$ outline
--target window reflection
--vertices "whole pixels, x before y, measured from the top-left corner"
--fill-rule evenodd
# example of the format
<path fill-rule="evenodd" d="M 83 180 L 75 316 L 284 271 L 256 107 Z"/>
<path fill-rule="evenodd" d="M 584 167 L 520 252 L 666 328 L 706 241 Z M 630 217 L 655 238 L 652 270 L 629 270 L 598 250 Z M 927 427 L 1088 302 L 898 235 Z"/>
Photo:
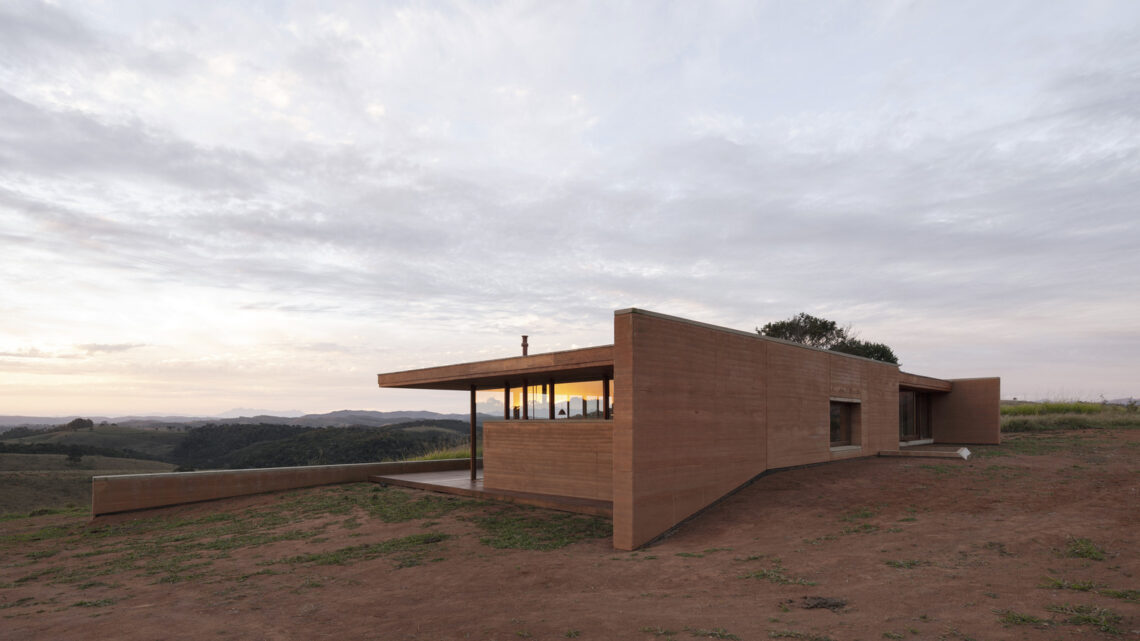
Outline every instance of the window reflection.
<path fill-rule="evenodd" d="M 477 390 L 476 403 L 478 413 L 511 420 L 603 419 L 607 417 L 607 403 L 610 417 L 613 409 L 612 394 L 607 398 L 602 379 L 593 381 L 528 383 L 524 391 L 523 386 L 512 386 L 509 391 L 509 398 L 502 388 Z"/>

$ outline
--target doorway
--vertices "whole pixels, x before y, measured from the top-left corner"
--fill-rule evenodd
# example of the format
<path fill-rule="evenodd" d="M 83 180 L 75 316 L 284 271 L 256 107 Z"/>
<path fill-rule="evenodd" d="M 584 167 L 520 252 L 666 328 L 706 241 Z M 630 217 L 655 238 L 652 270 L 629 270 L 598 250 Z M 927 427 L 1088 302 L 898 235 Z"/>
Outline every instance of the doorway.
<path fill-rule="evenodd" d="M 931 414 L 931 402 L 929 393 L 906 390 L 900 390 L 899 405 L 899 442 L 906 442 L 932 439 Z"/>

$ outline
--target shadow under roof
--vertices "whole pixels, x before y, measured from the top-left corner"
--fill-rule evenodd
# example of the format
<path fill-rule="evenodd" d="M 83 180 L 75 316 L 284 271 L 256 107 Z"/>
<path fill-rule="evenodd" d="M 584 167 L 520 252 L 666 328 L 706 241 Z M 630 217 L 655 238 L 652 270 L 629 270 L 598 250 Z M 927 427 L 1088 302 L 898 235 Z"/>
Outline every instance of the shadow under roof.
<path fill-rule="evenodd" d="M 524 378 L 531 384 L 541 384 L 552 377 L 556 382 L 575 382 L 601 379 L 605 376 L 613 377 L 613 344 L 579 349 L 489 360 L 378 374 L 379 387 L 450 390 L 469 390 L 471 385 L 484 389 L 499 389 L 506 383 L 514 387 L 521 386 Z"/>

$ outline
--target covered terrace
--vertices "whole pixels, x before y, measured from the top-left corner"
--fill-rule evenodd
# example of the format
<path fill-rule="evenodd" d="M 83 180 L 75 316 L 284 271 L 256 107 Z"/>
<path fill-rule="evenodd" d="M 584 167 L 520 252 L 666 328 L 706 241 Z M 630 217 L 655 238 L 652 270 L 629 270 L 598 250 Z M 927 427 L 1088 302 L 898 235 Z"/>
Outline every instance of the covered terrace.
<path fill-rule="evenodd" d="M 470 463 L 466 476 L 462 472 L 445 475 L 393 475 L 374 479 L 380 482 L 456 494 L 490 498 L 604 516 L 612 512 L 612 382 L 614 363 L 612 345 L 527 355 L 525 338 L 522 356 L 379 374 L 379 387 L 466 391 L 469 396 L 470 420 Z M 477 456 L 479 416 L 483 417 L 483 448 L 482 467 Z"/>

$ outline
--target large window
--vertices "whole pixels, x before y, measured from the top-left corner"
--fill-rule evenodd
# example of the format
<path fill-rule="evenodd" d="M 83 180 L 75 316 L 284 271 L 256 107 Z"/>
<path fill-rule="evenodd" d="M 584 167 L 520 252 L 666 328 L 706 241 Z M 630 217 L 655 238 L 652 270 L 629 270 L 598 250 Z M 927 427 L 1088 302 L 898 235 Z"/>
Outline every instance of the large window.
<path fill-rule="evenodd" d="M 512 385 L 505 395 L 503 388 L 477 391 L 477 407 L 479 412 L 511 420 L 606 419 L 612 417 L 613 404 L 609 381 L 598 380 L 573 382 L 562 382 L 554 381 L 536 382 L 528 380 L 525 388 L 521 385 Z"/>

